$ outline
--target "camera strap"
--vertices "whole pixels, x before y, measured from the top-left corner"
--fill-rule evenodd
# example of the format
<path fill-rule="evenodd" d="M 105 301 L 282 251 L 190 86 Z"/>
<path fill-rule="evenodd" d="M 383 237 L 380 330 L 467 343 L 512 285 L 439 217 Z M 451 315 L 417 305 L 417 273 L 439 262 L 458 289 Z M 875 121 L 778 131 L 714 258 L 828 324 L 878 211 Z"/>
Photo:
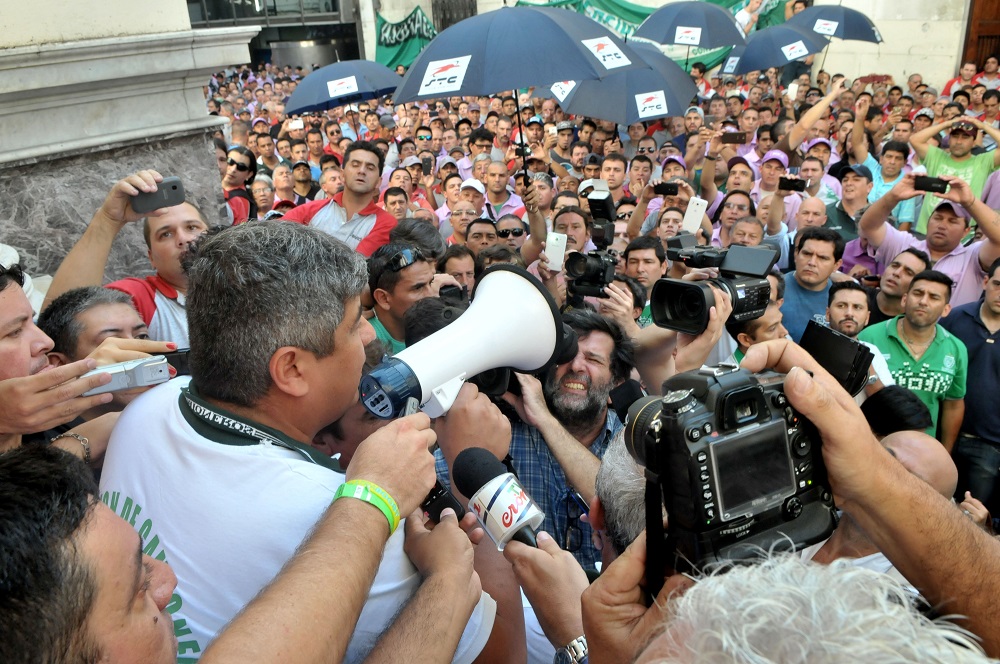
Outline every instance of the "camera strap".
<path fill-rule="evenodd" d="M 645 484 L 645 505 L 647 542 L 646 565 L 646 589 L 650 606 L 654 602 L 664 584 L 664 574 L 667 552 L 673 550 L 665 538 L 662 516 L 663 510 L 663 497 L 659 477 L 655 481 L 647 478 Z"/>

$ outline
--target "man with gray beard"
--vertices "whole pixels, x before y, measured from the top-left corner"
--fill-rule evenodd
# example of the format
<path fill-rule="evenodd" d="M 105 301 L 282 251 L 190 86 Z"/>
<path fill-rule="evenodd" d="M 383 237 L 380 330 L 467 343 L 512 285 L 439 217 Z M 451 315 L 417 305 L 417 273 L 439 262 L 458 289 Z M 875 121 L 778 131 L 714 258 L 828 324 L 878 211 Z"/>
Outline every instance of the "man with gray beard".
<path fill-rule="evenodd" d="M 610 442 L 623 426 L 616 413 L 607 406 L 611 390 L 628 378 L 635 364 L 633 344 L 617 323 L 590 310 L 574 310 L 562 318 L 579 336 L 579 349 L 572 361 L 557 366 L 547 375 L 544 384 L 532 376 L 517 374 L 522 393 L 521 398 L 507 393 L 504 398 L 516 408 L 521 420 L 512 424 L 511 457 L 520 482 L 546 516 L 541 528 L 554 536 L 562 549 L 570 551 L 585 569 L 593 569 L 602 554 L 593 546 L 590 525 L 579 519 L 595 494 L 595 481 L 601 458 Z"/>

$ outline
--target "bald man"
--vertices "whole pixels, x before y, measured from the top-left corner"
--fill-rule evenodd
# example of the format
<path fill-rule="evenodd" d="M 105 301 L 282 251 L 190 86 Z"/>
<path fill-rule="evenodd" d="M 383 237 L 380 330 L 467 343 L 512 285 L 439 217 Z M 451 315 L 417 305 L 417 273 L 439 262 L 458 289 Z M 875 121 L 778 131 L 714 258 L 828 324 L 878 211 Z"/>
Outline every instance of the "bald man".
<path fill-rule="evenodd" d="M 796 212 L 794 225 L 784 223 L 784 209 L 783 200 L 779 195 L 775 195 L 768 213 L 764 243 L 773 245 L 778 248 L 779 256 L 776 266 L 783 271 L 794 268 L 793 251 L 797 231 L 807 227 L 822 226 L 826 223 L 828 218 L 825 205 L 821 199 L 814 197 L 805 199 Z"/>
<path fill-rule="evenodd" d="M 927 483 L 939 493 L 949 499 L 954 495 L 958 477 L 957 468 L 943 445 L 920 430 L 906 430 L 891 434 L 882 440 L 884 446 L 909 472 Z M 812 545 L 800 552 L 801 558 L 823 564 L 828 564 L 839 558 L 851 559 L 852 564 L 893 576 L 916 595 L 916 589 L 896 570 L 892 564 L 871 541 L 849 514 L 845 512 L 832 536 L 826 541 Z M 904 409 L 916 408 L 917 396 L 898 386 L 886 387 L 879 393 L 888 391 L 895 404 L 883 404 L 883 408 L 901 404 Z"/>

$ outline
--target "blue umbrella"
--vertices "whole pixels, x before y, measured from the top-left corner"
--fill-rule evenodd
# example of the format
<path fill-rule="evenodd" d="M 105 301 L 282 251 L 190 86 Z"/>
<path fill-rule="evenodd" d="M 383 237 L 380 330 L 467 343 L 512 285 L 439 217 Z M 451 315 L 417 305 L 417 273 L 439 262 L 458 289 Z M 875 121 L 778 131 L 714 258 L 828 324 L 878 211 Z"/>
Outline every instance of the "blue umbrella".
<path fill-rule="evenodd" d="M 822 51 L 829 42 L 823 36 L 791 26 L 786 23 L 769 27 L 755 32 L 750 35 L 741 55 L 730 54 L 722 68 L 722 74 L 739 74 L 786 65 L 794 60 Z"/>
<path fill-rule="evenodd" d="M 682 115 L 697 93 L 696 87 L 690 76 L 679 66 L 652 44 L 630 41 L 629 44 L 649 68 L 624 71 L 599 80 L 575 81 L 565 81 L 551 86 L 552 96 L 558 98 L 562 107 L 569 113 L 613 121 L 619 124 L 629 125 L 639 121 L 663 117 Z"/>
<path fill-rule="evenodd" d="M 662 44 L 684 45 L 710 49 L 736 45 L 744 43 L 744 36 L 731 13 L 719 6 L 709 2 L 697 1 L 685 1 L 667 4 L 654 12 L 638 27 L 633 36 L 650 40 Z"/>
<path fill-rule="evenodd" d="M 286 104 L 286 114 L 290 115 L 321 111 L 351 103 L 377 98 L 392 93 L 400 83 L 401 77 L 383 65 L 367 60 L 354 60 L 334 63 L 313 71 L 301 80 Z"/>
<path fill-rule="evenodd" d="M 828 37 L 835 37 L 846 40 L 852 40 L 879 43 L 883 41 L 880 32 L 866 15 L 858 11 L 837 5 L 824 5 L 810 7 L 795 15 L 787 21 L 787 24 Z"/>
<path fill-rule="evenodd" d="M 527 86 L 547 86 L 557 81 L 596 79 L 629 68 L 644 67 L 637 55 L 604 26 L 579 13 L 564 9 L 528 6 L 505 7 L 463 20 L 443 31 L 426 45 L 404 77 L 393 98 L 397 103 L 450 96 L 486 95 Z"/>

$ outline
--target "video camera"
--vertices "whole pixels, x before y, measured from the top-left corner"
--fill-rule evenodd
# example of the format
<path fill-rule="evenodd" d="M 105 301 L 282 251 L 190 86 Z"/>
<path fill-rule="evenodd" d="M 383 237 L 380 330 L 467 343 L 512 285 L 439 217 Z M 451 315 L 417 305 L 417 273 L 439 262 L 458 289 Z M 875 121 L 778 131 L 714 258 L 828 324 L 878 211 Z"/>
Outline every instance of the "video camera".
<path fill-rule="evenodd" d="M 574 253 L 565 259 L 565 273 L 571 280 L 568 285 L 572 295 L 579 297 L 591 296 L 602 298 L 609 297 L 603 290 L 614 280 L 617 264 L 617 252 L 608 248 L 614 240 L 614 222 L 616 215 L 613 199 L 609 191 L 596 189 L 586 196 L 594 222 L 591 231 L 591 239 L 597 249 L 586 254 Z"/>
<path fill-rule="evenodd" d="M 678 571 L 718 562 L 753 560 L 768 552 L 813 544 L 829 536 L 838 520 L 821 453 L 820 439 L 813 425 L 792 409 L 783 391 L 784 374 L 772 372 L 757 374 L 727 364 L 679 374 L 664 382 L 663 397 L 645 397 L 631 405 L 625 427 L 625 443 L 633 459 L 645 469 L 647 529 L 647 590 L 655 597 L 662 585 L 666 566 Z M 661 504 L 668 512 L 668 527 L 664 538 Z"/>
<path fill-rule="evenodd" d="M 710 308 L 715 304 L 714 294 L 709 283 L 730 294 L 734 308 L 729 320 L 744 321 L 760 317 L 767 308 L 770 297 L 770 285 L 766 277 L 770 272 L 778 258 L 778 253 L 770 246 L 749 247 L 734 245 L 726 249 L 709 246 L 697 246 L 695 236 L 685 233 L 668 239 L 667 255 L 670 260 L 679 261 L 692 268 L 718 267 L 720 274 L 718 278 L 695 282 L 667 278 L 659 279 L 653 286 L 650 297 L 650 310 L 654 323 L 658 326 L 694 335 L 704 331 L 709 321 Z"/>

